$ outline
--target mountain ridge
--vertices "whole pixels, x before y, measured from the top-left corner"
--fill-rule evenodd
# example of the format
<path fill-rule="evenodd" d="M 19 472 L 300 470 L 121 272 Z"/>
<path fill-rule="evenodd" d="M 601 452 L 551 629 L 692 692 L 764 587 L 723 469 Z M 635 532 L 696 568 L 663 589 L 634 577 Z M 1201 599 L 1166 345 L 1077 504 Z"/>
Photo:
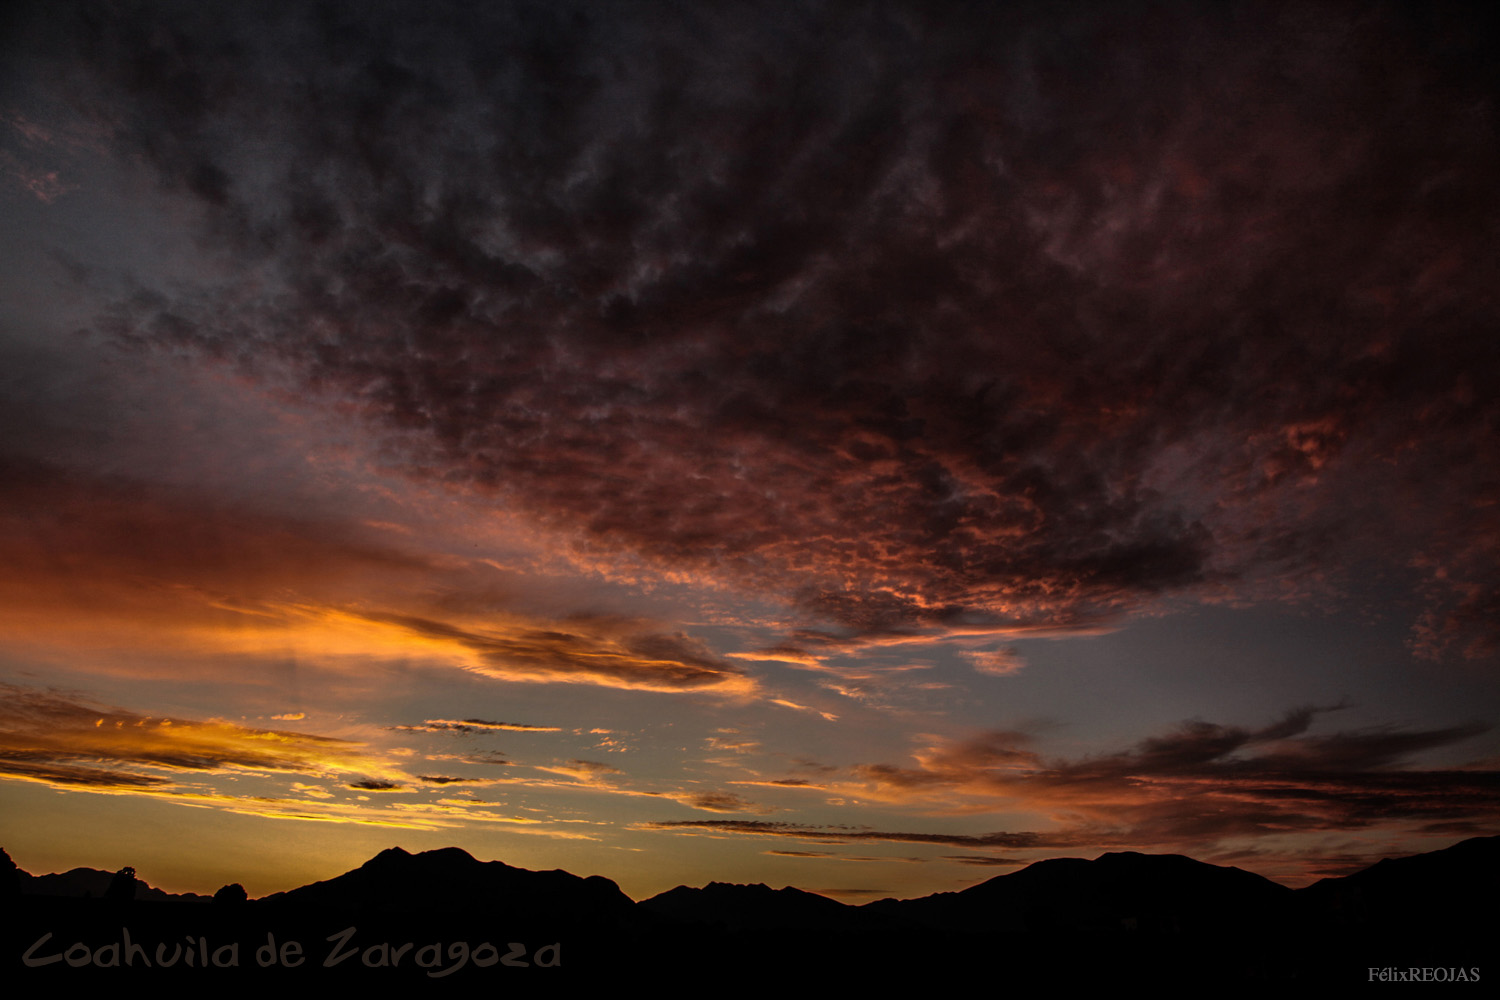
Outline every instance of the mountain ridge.
<path fill-rule="evenodd" d="M 685 890 L 721 892 L 731 889 L 779 894 L 788 892 L 814 897 L 850 910 L 991 892 L 1000 885 L 1012 885 L 1019 875 L 1026 881 L 1066 870 L 1103 872 L 1129 865 L 1195 867 L 1201 872 L 1210 870 L 1272 893 L 1320 895 L 1339 885 L 1364 884 L 1422 870 L 1424 879 L 1441 867 L 1474 861 L 1485 864 L 1491 855 L 1500 855 L 1500 835 L 1474 837 L 1432 851 L 1381 859 L 1348 875 L 1327 877 L 1295 889 L 1237 866 L 1220 866 L 1179 854 L 1155 854 L 1131 851 L 1105 852 L 1093 859 L 1072 857 L 1046 858 L 961 889 L 940 891 L 917 897 L 888 897 L 856 905 L 792 885 L 774 890 L 764 883 L 732 883 L 713 880 L 700 887 L 680 885 L 637 901 L 624 894 L 613 880 L 598 875 L 577 876 L 563 869 L 534 870 L 515 867 L 499 860 L 481 861 L 456 845 L 412 853 L 397 845 L 381 850 L 360 865 L 337 876 L 255 898 L 255 902 L 289 898 L 315 888 L 334 884 L 351 885 L 359 882 L 339 883 L 361 871 L 368 876 L 409 866 L 435 873 L 469 865 L 502 877 L 519 878 L 534 875 L 612 887 L 626 900 L 638 906 Z M 101 896 L 116 872 L 79 866 L 62 873 L 34 875 L 22 869 L 0 848 L 0 867 L 17 873 L 21 895 L 72 896 Z M 212 896 L 196 893 L 168 893 L 137 878 L 137 899 L 208 901 Z"/>
<path fill-rule="evenodd" d="M 452 847 L 414 853 L 396 846 L 333 878 L 238 903 L 228 893 L 206 905 L 190 905 L 186 898 L 70 898 L 33 892 L 47 876 L 31 877 L 0 852 L 0 940 L 13 970 L 40 947 L 57 969 L 67 953 L 82 963 L 109 966 L 135 941 L 244 943 L 238 973 L 288 980 L 284 949 L 294 942 L 312 961 L 296 976 L 316 980 L 454 975 L 476 984 L 494 969 L 580 969 L 617 979 L 624 971 L 643 970 L 693 977 L 720 977 L 730 968 L 738 978 L 775 984 L 790 976 L 852 970 L 876 985 L 893 969 L 986 971 L 1003 955 L 1008 981 L 1038 988 L 1065 982 L 1105 985 L 1139 977 L 1144 981 L 1201 984 L 1229 969 L 1251 983 L 1329 983 L 1365 982 L 1369 969 L 1425 967 L 1476 970 L 1500 931 L 1492 900 L 1500 887 L 1500 838 L 1488 836 L 1419 855 L 1383 860 L 1358 872 L 1294 890 L 1238 868 L 1208 864 L 1185 856 L 1111 852 L 1094 859 L 1049 858 L 955 892 L 854 906 L 797 888 L 713 881 L 699 887 L 682 885 L 635 903 L 608 878 L 518 868 Z M 72 887 L 116 878 L 108 872 L 74 869 Z"/>

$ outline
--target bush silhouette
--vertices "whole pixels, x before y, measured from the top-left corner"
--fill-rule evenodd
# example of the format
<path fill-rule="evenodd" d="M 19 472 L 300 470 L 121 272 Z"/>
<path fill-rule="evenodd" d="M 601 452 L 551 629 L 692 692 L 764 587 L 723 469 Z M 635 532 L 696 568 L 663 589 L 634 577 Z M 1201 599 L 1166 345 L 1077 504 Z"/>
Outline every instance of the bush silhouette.
<path fill-rule="evenodd" d="M 137 885 L 136 872 L 132 866 L 126 866 L 116 872 L 105 893 L 105 898 L 112 901 L 129 902 L 135 900 Z"/>
<path fill-rule="evenodd" d="M 247 892 L 240 883 L 231 883 L 223 886 L 214 893 L 213 900 L 215 904 L 237 904 L 246 902 L 248 898 Z"/>
<path fill-rule="evenodd" d="M 4 849 L 0 849 L 0 898 L 7 898 L 17 896 L 21 893 L 21 873 L 18 867 Z"/>

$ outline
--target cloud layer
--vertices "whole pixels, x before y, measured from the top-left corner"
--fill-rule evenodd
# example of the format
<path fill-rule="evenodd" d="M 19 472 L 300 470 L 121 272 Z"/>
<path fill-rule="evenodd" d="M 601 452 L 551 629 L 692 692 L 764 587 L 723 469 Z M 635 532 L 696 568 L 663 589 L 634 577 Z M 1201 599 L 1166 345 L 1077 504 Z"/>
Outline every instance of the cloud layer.
<path fill-rule="evenodd" d="M 57 785 L 102 789 L 171 789 L 181 781 L 236 772 L 293 773 L 326 777 L 342 772 L 385 776 L 390 770 L 349 741 L 303 733 L 249 728 L 225 722 L 142 716 L 122 709 L 97 708 L 63 694 L 5 685 L 0 710 L 0 773 Z M 385 784 L 385 777 L 366 777 L 365 783 Z"/>
<path fill-rule="evenodd" d="M 30 641 L 50 634 L 67 642 L 90 636 L 145 632 L 153 642 L 215 650 L 263 648 L 268 636 L 315 650 L 397 657 L 416 649 L 488 676 L 509 680 L 580 683 L 645 690 L 750 693 L 755 685 L 742 668 L 715 655 L 700 641 L 652 622 L 590 614 L 556 621 L 504 610 L 509 595 L 485 593 L 495 578 L 446 556 L 418 554 L 413 541 L 338 517 L 274 513 L 189 490 L 70 469 L 58 463 L 0 456 L 0 557 L 11 571 L 0 582 L 0 633 Z"/>
<path fill-rule="evenodd" d="M 1257 730 L 1198 721 L 1141 741 L 1127 750 L 1076 759 L 1048 760 L 1029 748 L 1025 733 L 993 732 L 964 740 L 941 740 L 912 752 L 918 766 L 867 764 L 790 783 L 841 802 L 880 803 L 940 815 L 981 815 L 1004 810 L 1046 819 L 1046 828 L 975 834 L 900 831 L 779 821 L 691 820 L 654 823 L 656 829 L 695 829 L 833 843 L 879 842 L 935 844 L 966 849 L 1099 849 L 1111 847 L 1194 852 L 1227 851 L 1242 843 L 1273 844 L 1289 858 L 1307 849 L 1291 847 L 1299 836 L 1377 830 L 1423 835 L 1484 832 L 1500 825 L 1500 772 L 1488 764 L 1441 768 L 1414 766 L 1413 756 L 1462 744 L 1490 728 L 1478 723 L 1428 730 L 1385 728 L 1312 734 L 1307 730 L 1332 708 L 1303 708 Z"/>
<path fill-rule="evenodd" d="M 1321 589 L 1345 566 L 1370 561 L 1427 582 L 1413 640 L 1426 652 L 1493 652 L 1497 561 L 1496 372 L 1492 74 L 1458 15 L 1323 5 L 1180 8 L 1142 19 L 1110 5 L 971 7 L 785 5 L 773 19 L 744 6 L 512 4 L 459 9 L 95 7 L 32 20 L 27 45 L 59 62 L 115 149 L 200 206 L 205 238 L 247 278 L 189 290 L 143 287 L 98 324 L 119 343 L 194 349 L 327 394 L 385 429 L 413 473 L 481 490 L 598 548 L 777 596 L 851 631 L 1039 624 L 1079 626 L 1174 591 L 1212 598 Z"/>

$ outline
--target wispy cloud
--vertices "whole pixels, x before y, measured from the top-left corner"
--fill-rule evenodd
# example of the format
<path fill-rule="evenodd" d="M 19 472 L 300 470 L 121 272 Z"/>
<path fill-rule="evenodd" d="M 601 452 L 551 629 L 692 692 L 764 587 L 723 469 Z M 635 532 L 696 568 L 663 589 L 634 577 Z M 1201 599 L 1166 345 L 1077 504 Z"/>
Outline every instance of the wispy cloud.
<path fill-rule="evenodd" d="M 1018 673 L 1025 667 L 1025 662 L 1016 650 L 1011 647 L 992 650 L 966 650 L 961 654 L 971 662 L 976 672 L 993 676 L 1006 676 Z"/>
<path fill-rule="evenodd" d="M 353 772 L 380 783 L 393 771 L 357 743 L 309 734 L 247 728 L 226 722 L 143 716 L 122 709 L 98 708 L 61 694 L 3 684 L 6 697 L 0 705 L 0 773 L 76 786 L 94 783 L 105 786 L 168 787 L 188 777 L 237 772 L 292 773 L 324 777 Z"/>
<path fill-rule="evenodd" d="M 840 800 L 874 801 L 940 815 L 980 814 L 1000 810 L 1044 819 L 1050 828 L 976 835 L 897 831 L 765 821 L 674 820 L 651 824 L 652 828 L 782 837 L 833 844 L 872 841 L 919 843 L 965 848 L 1032 849 L 1131 847 L 1209 852 L 1252 839 L 1378 829 L 1425 833 L 1437 824 L 1460 823 L 1473 832 L 1500 822 L 1500 772 L 1489 766 L 1435 769 L 1411 765 L 1412 755 L 1461 744 L 1488 729 L 1479 723 L 1427 730 L 1386 727 L 1322 734 L 1308 733 L 1315 719 L 1338 709 L 1310 707 L 1292 711 L 1258 730 L 1193 721 L 1170 733 L 1144 739 L 1128 750 L 1072 760 L 1047 760 L 1031 748 L 1026 733 L 994 732 L 965 740 L 935 742 L 914 752 L 916 767 L 871 763 L 821 778 L 811 789 Z M 981 856 L 956 856 L 965 864 L 1012 863 Z M 774 783 L 793 788 L 809 786 L 793 781 Z"/>
<path fill-rule="evenodd" d="M 452 720 L 434 719 L 425 721 L 420 725 L 398 725 L 390 727 L 395 730 L 404 731 L 472 733 L 507 731 L 524 732 L 559 732 L 561 727 L 544 726 L 490 721 L 478 719 Z"/>
<path fill-rule="evenodd" d="M 259 651 L 268 639 L 319 654 L 406 657 L 416 653 L 486 676 L 509 681 L 578 683 L 661 692 L 707 692 L 744 697 L 757 691 L 753 677 L 691 636 L 647 621 L 584 615 L 552 620 L 494 606 L 460 617 L 452 614 L 473 574 L 450 559 L 393 547 L 390 538 L 357 523 L 274 514 L 128 478 L 88 475 L 35 461 L 9 462 L 0 454 L 0 466 L 14 473 L 0 489 L 0 557 L 14 570 L 0 586 L 0 629 L 29 640 L 46 637 L 63 644 L 94 636 L 116 641 L 123 635 L 178 649 L 216 653 Z M 428 720 L 427 726 L 520 730 L 526 726 L 482 720 Z"/>
<path fill-rule="evenodd" d="M 424 829 L 458 829 L 470 824 L 534 827 L 523 832 L 592 840 L 592 835 L 559 828 L 550 820 L 500 812 L 477 800 L 434 799 L 429 792 L 458 783 L 485 784 L 485 780 L 443 776 L 412 776 L 372 748 L 354 742 L 309 734 L 248 728 L 224 722 L 147 716 L 121 709 L 96 706 L 75 694 L 0 684 L 0 777 L 40 782 L 62 789 L 110 794 L 147 794 L 161 801 L 273 818 Z M 287 795 L 263 794 L 216 780 L 252 776 L 284 782 Z"/>
<path fill-rule="evenodd" d="M 1037 832 L 999 832 L 975 835 L 871 830 L 867 828 L 834 825 L 818 826 L 785 822 L 742 820 L 681 820 L 655 822 L 643 825 L 647 829 L 689 831 L 789 838 L 819 843 L 846 844 L 870 841 L 975 848 L 1043 848 L 1074 847 L 1088 842 L 1085 838 L 1069 833 L 1048 834 Z"/>
<path fill-rule="evenodd" d="M 668 692 L 700 690 L 745 694 L 755 690 L 755 683 L 743 670 L 716 656 L 704 643 L 681 633 L 620 632 L 616 623 L 600 620 L 556 623 L 545 628 L 533 623 L 520 623 L 509 628 L 463 628 L 447 622 L 398 614 L 367 614 L 369 620 L 398 628 L 422 638 L 456 646 L 471 654 L 470 670 L 506 680 L 548 680 L 581 681 L 607 686 Z"/>

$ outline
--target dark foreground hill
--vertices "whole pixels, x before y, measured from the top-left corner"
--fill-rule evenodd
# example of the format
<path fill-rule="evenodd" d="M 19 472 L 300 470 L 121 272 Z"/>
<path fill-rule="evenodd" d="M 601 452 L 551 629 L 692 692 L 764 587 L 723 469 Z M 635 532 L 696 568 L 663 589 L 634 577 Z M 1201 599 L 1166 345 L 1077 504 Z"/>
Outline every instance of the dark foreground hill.
<path fill-rule="evenodd" d="M 480 862 L 458 847 L 412 854 L 398 847 L 383 851 L 359 868 L 330 879 L 266 897 L 257 903 L 275 912 L 295 912 L 319 909 L 357 911 L 366 919 L 385 919 L 441 921 L 501 920 L 501 914 L 520 913 L 531 922 L 588 921 L 608 926 L 632 918 L 636 904 L 612 881 L 595 875 L 585 879 L 562 870 L 534 871 L 509 866 L 498 861 Z"/>
<path fill-rule="evenodd" d="M 95 869 L 78 867 L 65 872 L 36 876 L 23 872 L 18 872 L 20 892 L 25 895 L 105 899 L 116 879 L 116 873 Z M 174 901 L 207 903 L 212 897 L 192 893 L 170 894 L 137 880 L 132 887 L 134 899 L 142 901 Z"/>
<path fill-rule="evenodd" d="M 1170 935 L 1206 926 L 1240 930 L 1269 920 L 1286 904 L 1294 891 L 1241 869 L 1213 866 L 1179 855 L 1148 855 L 1130 852 L 1105 854 L 1095 861 L 1067 858 L 1046 860 L 955 893 L 941 893 L 913 900 L 886 899 L 867 904 L 865 909 L 935 929 L 1001 934 L 1077 931 L 1101 933 L 1120 931 Z"/>
<path fill-rule="evenodd" d="M 1055 858 L 956 892 L 854 907 L 798 890 L 718 883 L 678 888 L 635 904 L 608 879 L 482 862 L 455 848 L 413 854 L 392 848 L 344 875 L 250 902 L 167 896 L 145 887 L 133 900 L 101 898 L 97 888 L 115 877 L 106 872 L 32 878 L 0 855 L 3 936 L 0 983 L 20 978 L 36 988 L 63 988 L 96 977 L 205 985 L 232 977 L 295 990 L 349 983 L 399 985 L 436 980 L 488 989 L 583 980 L 612 985 L 666 979 L 704 984 L 881 983 L 969 972 L 1015 987 L 1064 985 L 1297 983 L 1349 987 L 1415 968 L 1434 978 L 1481 978 L 1500 926 L 1493 901 L 1500 886 L 1500 836 L 1387 862 L 1294 892 L 1251 873 L 1172 855 L 1107 854 L 1095 860 Z M 72 895 L 38 895 L 44 884 Z"/>
<path fill-rule="evenodd" d="M 848 927 L 857 915 L 854 909 L 827 897 L 789 887 L 776 890 L 763 884 L 743 885 L 712 882 L 700 889 L 683 885 L 640 902 L 638 907 L 657 918 L 671 922 L 737 931 L 764 929 L 792 931 L 821 931 Z"/>

